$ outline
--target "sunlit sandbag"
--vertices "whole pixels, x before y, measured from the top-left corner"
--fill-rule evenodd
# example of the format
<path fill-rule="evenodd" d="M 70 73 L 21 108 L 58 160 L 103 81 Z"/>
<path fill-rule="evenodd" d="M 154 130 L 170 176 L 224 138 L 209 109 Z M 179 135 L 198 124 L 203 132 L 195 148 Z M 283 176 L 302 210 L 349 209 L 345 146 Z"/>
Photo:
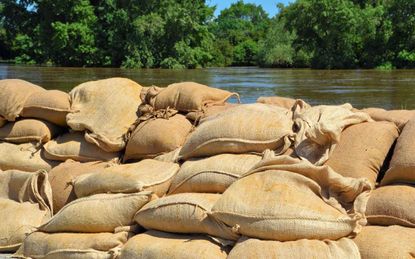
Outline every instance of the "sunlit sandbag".
<path fill-rule="evenodd" d="M 259 103 L 274 105 L 288 109 L 291 109 L 294 105 L 296 103 L 296 99 L 286 97 L 276 96 L 262 96 L 257 99 L 256 102 Z"/>
<path fill-rule="evenodd" d="M 186 114 L 186 118 L 190 120 L 195 123 L 197 123 L 206 118 L 212 116 L 225 111 L 229 109 L 241 105 L 239 104 L 229 103 L 225 103 L 222 105 L 216 105 L 207 107 L 203 110 L 199 111 L 190 112 Z"/>
<path fill-rule="evenodd" d="M 23 111 L 22 109 L 21 115 L 22 117 L 35 118 L 42 119 L 53 123 L 60 126 L 66 126 L 66 116 L 70 111 L 70 103 L 69 96 L 67 93 L 57 90 L 49 90 L 47 91 L 35 92 L 25 101 Z"/>
<path fill-rule="evenodd" d="M 33 119 L 24 119 L 13 122 L 9 122 L 4 126 L 0 128 L 0 140 L 15 143 L 19 143 L 36 142 L 45 143 L 49 141 L 54 137 L 59 134 L 62 130 L 61 128 L 49 122 Z"/>
<path fill-rule="evenodd" d="M 125 146 L 125 136 L 129 128 L 137 119 L 137 109 L 141 102 L 140 99 L 141 86 L 135 82 L 126 78 L 110 78 L 105 80 L 91 81 L 78 85 L 70 91 L 71 111 L 66 117 L 68 126 L 74 130 L 79 131 L 86 131 L 85 138 L 88 142 L 92 143 L 104 150 L 108 152 L 114 152 L 122 150 Z"/>
<path fill-rule="evenodd" d="M 400 130 L 402 130 L 405 125 L 409 120 L 415 116 L 415 111 L 413 110 L 386 110 L 379 108 L 365 108 L 367 109 L 362 109 L 361 111 L 369 114 L 373 120 L 378 121 L 387 121 L 395 123 Z"/>

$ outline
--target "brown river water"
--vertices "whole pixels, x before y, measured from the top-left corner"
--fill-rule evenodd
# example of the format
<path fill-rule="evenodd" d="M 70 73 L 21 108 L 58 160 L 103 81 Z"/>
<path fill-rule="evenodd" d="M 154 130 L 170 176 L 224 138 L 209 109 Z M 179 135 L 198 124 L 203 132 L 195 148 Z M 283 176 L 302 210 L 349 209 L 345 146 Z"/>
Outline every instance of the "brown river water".
<path fill-rule="evenodd" d="M 388 109 L 415 109 L 415 70 L 395 70 L 389 71 L 367 70 L 322 70 L 300 69 L 266 69 L 254 67 L 220 68 L 212 68 L 189 70 L 141 69 L 99 68 L 75 68 L 53 67 L 20 66 L 0 64 L 0 79 L 18 78 L 26 80 L 49 89 L 57 89 L 65 91 L 69 91 L 78 84 L 87 81 L 115 77 L 127 77 L 144 86 L 156 85 L 162 87 L 174 82 L 187 81 L 193 81 L 215 87 L 238 92 L 241 96 L 242 103 L 254 102 L 258 97 L 276 95 L 303 99 L 311 104 L 341 104 L 349 101 L 355 108 L 372 107 L 380 107 Z"/>

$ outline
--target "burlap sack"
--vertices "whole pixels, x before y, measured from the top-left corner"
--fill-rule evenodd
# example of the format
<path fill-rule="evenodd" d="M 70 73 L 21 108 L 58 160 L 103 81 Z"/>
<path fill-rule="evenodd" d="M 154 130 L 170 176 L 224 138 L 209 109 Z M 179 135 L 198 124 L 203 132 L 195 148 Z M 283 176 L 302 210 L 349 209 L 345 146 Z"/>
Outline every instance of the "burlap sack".
<path fill-rule="evenodd" d="M 346 238 L 342 238 L 337 241 L 326 240 L 322 241 L 318 240 L 314 240 L 300 239 L 302 240 L 284 242 L 269 240 L 262 240 L 242 237 L 228 255 L 227 259 L 232 259 L 253 258 L 258 259 L 281 258 L 298 259 L 311 258 L 350 259 L 360 259 L 360 254 L 358 248 L 351 239 Z"/>
<path fill-rule="evenodd" d="M 133 159 L 152 158 L 170 152 L 182 146 L 186 139 L 192 128 L 192 124 L 183 115 L 177 114 L 167 119 L 160 118 L 150 119 L 142 122 L 136 127 L 128 141 L 124 157 L 124 161 Z"/>
<path fill-rule="evenodd" d="M 405 185 L 393 185 L 381 187 L 373 191 L 367 205 L 366 215 L 369 223 L 375 225 L 400 225 L 408 227 L 415 227 L 415 185 L 411 186 Z"/>
<path fill-rule="evenodd" d="M 67 93 L 57 90 L 51 90 L 47 91 L 44 91 L 33 93 L 26 101 L 23 109 L 21 113 L 21 117 L 26 117 L 42 119 L 53 123 L 60 126 L 66 126 L 66 116 L 70 111 L 70 103 L 69 96 Z"/>
<path fill-rule="evenodd" d="M 363 228 L 361 232 L 353 241 L 355 242 L 359 249 L 362 259 L 370 259 L 409 258 L 407 259 L 414 258 L 415 254 L 415 228 L 409 228 L 398 226 L 380 227 L 382 226 L 368 226 Z"/>
<path fill-rule="evenodd" d="M 142 193 L 124 194 L 99 194 L 75 200 L 65 206 L 46 223 L 38 228 L 41 231 L 50 233 L 61 232 L 76 232 L 87 233 L 114 232 L 115 228 L 122 226 L 126 226 L 134 224 L 134 214 L 152 198 L 151 192 L 140 192 Z"/>
<path fill-rule="evenodd" d="M 154 157 L 154 160 L 165 162 L 170 162 L 177 163 L 179 160 L 179 155 L 181 148 L 181 147 L 178 148 L 170 152 Z"/>
<path fill-rule="evenodd" d="M 415 111 L 413 110 L 386 110 L 379 108 L 368 108 L 360 110 L 370 115 L 373 120 L 378 121 L 387 121 L 395 123 L 397 127 L 401 130 L 409 120 L 415 116 Z"/>
<path fill-rule="evenodd" d="M 181 233 L 203 233 L 222 238 L 232 240 L 236 240 L 239 236 L 231 232 L 231 229 L 214 219 L 209 215 L 212 207 L 221 195 L 219 194 L 193 193 L 182 193 L 163 197 L 150 202 L 137 212 L 135 216 L 135 221 L 140 225 L 148 229 L 153 229 L 166 232 Z"/>
<path fill-rule="evenodd" d="M 331 167 L 336 172 L 344 176 L 356 178 L 365 177 L 375 186 L 378 173 L 383 164 L 386 157 L 394 142 L 399 135 L 397 127 L 393 123 L 387 122 L 367 122 L 350 126 L 343 131 L 339 142 L 328 160 L 325 164 Z"/>
<path fill-rule="evenodd" d="M 7 171 L 0 171 L 0 248 L 0 252 L 7 251 L 14 251 L 20 246 L 26 235 L 34 230 L 52 216 L 52 207 L 51 190 L 46 172 L 42 170 L 35 173 L 31 173 L 13 170 Z"/>
<path fill-rule="evenodd" d="M 77 198 L 73 189 L 73 181 L 79 176 L 90 173 L 92 171 L 102 169 L 110 165 L 106 162 L 92 162 L 82 163 L 71 160 L 67 160 L 67 161 L 53 168 L 49 173 L 49 180 L 52 188 L 54 209 L 55 213 L 59 211 L 64 206 Z"/>
<path fill-rule="evenodd" d="M 259 103 L 274 105 L 285 108 L 291 110 L 291 109 L 294 105 L 296 103 L 296 99 L 289 98 L 285 97 L 277 96 L 268 96 L 266 97 L 264 96 L 257 98 L 256 102 Z"/>
<path fill-rule="evenodd" d="M 307 161 L 302 161 L 286 156 L 278 156 L 278 157 L 262 160 L 253 169 L 231 185 L 222 195 L 212 208 L 212 216 L 230 226 L 240 234 L 251 237 L 283 241 L 291 241 L 301 239 L 328 239 L 335 240 L 358 233 L 362 225 L 366 224 L 364 212 L 371 187 L 367 179 L 357 179 L 344 177 L 334 172 L 329 166 L 315 166 Z"/>
<path fill-rule="evenodd" d="M 291 144 L 291 139 L 294 134 L 292 130 L 292 113 L 286 109 L 274 106 L 262 104 L 249 104 L 238 106 L 204 120 L 189 137 L 181 150 L 180 155 L 184 160 L 192 157 L 209 156 L 224 153 L 233 153 L 262 152 L 266 149 L 271 149 L 281 153 L 285 151 Z"/>
<path fill-rule="evenodd" d="M 203 110 L 190 112 L 186 114 L 186 118 L 191 121 L 195 124 L 197 124 L 207 117 L 213 116 L 217 114 L 225 111 L 231 108 L 239 106 L 241 104 L 225 103 L 222 105 L 216 105 L 207 107 Z"/>
<path fill-rule="evenodd" d="M 142 98 L 143 103 L 149 104 L 156 110 L 171 108 L 183 112 L 200 111 L 209 106 L 224 104 L 230 97 L 235 96 L 239 98 L 238 94 L 200 84 L 193 82 L 183 82 L 169 85 L 167 88 L 152 87 Z"/>
<path fill-rule="evenodd" d="M 107 252 L 107 257 L 111 257 L 127 240 L 129 232 L 123 231 L 116 233 L 65 233 L 55 233 L 51 234 L 40 232 L 33 232 L 25 239 L 22 245 L 14 255 L 15 257 L 36 259 L 37 258 L 77 258 L 76 255 L 86 252 L 92 257 L 89 258 L 101 258 L 103 254 L 102 252 Z"/>
<path fill-rule="evenodd" d="M 408 183 L 415 184 L 415 158 L 414 154 L 415 138 L 415 118 L 409 120 L 405 126 L 397 141 L 392 158 L 390 162 L 390 166 L 381 182 L 381 185 L 386 185 L 394 183 Z"/>
<path fill-rule="evenodd" d="M 157 160 L 147 159 L 139 162 L 130 164 L 114 165 L 101 169 L 101 168 L 93 170 L 90 173 L 82 175 L 76 178 L 74 182 L 74 189 L 77 197 L 83 197 L 99 193 L 130 193 L 144 191 L 151 191 L 160 197 L 166 194 L 170 186 L 172 179 L 179 169 L 179 165 L 174 163 L 157 161 Z"/>
<path fill-rule="evenodd" d="M 34 172 L 43 169 L 49 171 L 55 166 L 59 164 L 58 162 L 52 161 L 45 158 L 44 154 L 44 150 L 40 148 L 37 144 L 31 143 L 26 143 L 18 145 L 4 142 L 0 142 L 0 170 L 6 170 L 13 169 L 31 172 Z"/>
<path fill-rule="evenodd" d="M 68 126 L 77 131 L 82 131 L 86 130 L 85 138 L 87 141 L 96 145 L 107 152 L 113 152 L 122 150 L 125 146 L 125 135 L 128 131 L 129 127 L 137 120 L 137 109 L 141 102 L 140 99 L 141 86 L 133 81 L 125 78 L 111 78 L 103 80 L 92 81 L 81 84 L 72 89 L 70 93 L 71 103 L 71 111 L 66 118 Z"/>
<path fill-rule="evenodd" d="M 247 172 L 257 163 L 261 160 L 261 156 L 249 154 L 221 154 L 206 158 L 189 160 L 182 165 L 177 175 L 174 176 L 171 186 L 169 190 L 169 194 L 190 192 L 211 193 L 222 193 L 235 181 L 243 174 Z"/>
<path fill-rule="evenodd" d="M 218 259 L 227 257 L 227 249 L 218 244 L 205 236 L 197 235 L 179 235 L 154 231 L 148 231 L 144 233 L 137 235 L 130 239 L 122 249 L 120 254 L 119 259 L 144 259 L 148 258 L 157 259 L 177 259 L 181 258 L 192 259 Z"/>
<path fill-rule="evenodd" d="M 62 129 L 55 125 L 51 123 L 44 121 L 32 119 L 25 119 L 14 122 L 11 122 L 0 128 L 0 140 L 15 143 L 19 143 L 36 142 L 45 143 L 49 141 L 54 137 L 60 133 Z"/>
<path fill-rule="evenodd" d="M 45 157 L 51 160 L 66 161 L 64 160 L 70 159 L 82 162 L 97 161 L 111 161 L 109 160 L 117 161 L 120 155 L 120 152 L 107 152 L 101 149 L 95 145 L 86 141 L 83 132 L 72 132 L 60 136 L 55 139 L 50 141 L 44 145 L 45 153 Z"/>
<path fill-rule="evenodd" d="M 320 106 L 307 107 L 300 99 L 293 108 L 294 112 L 293 114 L 294 124 L 297 132 L 294 143 L 296 154 L 303 159 L 305 159 L 317 165 L 322 165 L 329 157 L 336 145 L 340 140 L 342 130 L 348 126 L 371 120 L 370 116 L 368 114 L 361 112 L 352 112 L 353 107 L 349 104 L 335 106 L 319 105 Z"/>
<path fill-rule="evenodd" d="M 17 79 L 5 79 L 0 81 L 0 115 L 4 118 L 9 121 L 14 121 L 18 117 L 22 110 L 26 101 L 29 97 L 31 95 L 36 92 L 41 92 L 45 90 L 39 86 L 33 84 L 23 80 Z"/>
<path fill-rule="evenodd" d="M 3 127 L 7 122 L 7 120 L 0 116 L 0 127 Z"/>

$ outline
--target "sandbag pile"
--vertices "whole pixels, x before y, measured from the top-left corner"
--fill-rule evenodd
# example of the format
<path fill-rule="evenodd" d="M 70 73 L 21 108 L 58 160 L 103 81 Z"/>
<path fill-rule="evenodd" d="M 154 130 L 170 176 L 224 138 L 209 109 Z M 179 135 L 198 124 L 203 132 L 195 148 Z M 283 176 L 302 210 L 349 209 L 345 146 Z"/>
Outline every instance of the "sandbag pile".
<path fill-rule="evenodd" d="M 79 84 L 68 93 L 45 89 L 21 80 L 0 80 L 0 100 L 14 100 L 0 103 L 0 190 L 1 222 L 5 222 L 0 231 L 0 251 L 15 251 L 15 257 L 26 258 L 312 258 L 356 258 L 409 257 L 415 254 L 414 244 L 415 212 L 413 204 L 415 195 L 415 156 L 412 152 L 415 118 L 410 117 L 414 111 L 356 110 L 350 104 L 311 106 L 302 100 L 279 97 L 262 97 L 252 104 L 227 103 L 228 99 L 234 97 L 239 101 L 239 94 L 191 82 L 174 83 L 165 88 L 142 86 L 126 78 L 112 78 Z"/>

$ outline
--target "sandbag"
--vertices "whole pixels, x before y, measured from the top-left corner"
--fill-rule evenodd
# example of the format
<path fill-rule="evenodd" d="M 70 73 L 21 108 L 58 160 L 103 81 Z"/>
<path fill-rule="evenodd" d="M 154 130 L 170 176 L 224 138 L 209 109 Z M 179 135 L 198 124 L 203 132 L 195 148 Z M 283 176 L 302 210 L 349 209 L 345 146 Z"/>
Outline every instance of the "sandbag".
<path fill-rule="evenodd" d="M 15 143 L 19 143 L 36 142 L 45 143 L 49 141 L 54 137 L 60 133 L 62 129 L 55 125 L 51 123 L 44 121 L 32 119 L 24 119 L 14 122 L 8 122 L 5 126 L 0 128 L 0 140 Z"/>
<path fill-rule="evenodd" d="M 296 99 L 286 97 L 276 96 L 262 96 L 257 99 L 256 102 L 259 103 L 274 105 L 285 108 L 291 110 L 295 103 L 296 103 Z"/>
<path fill-rule="evenodd" d="M 359 232 L 362 225 L 366 224 L 364 213 L 371 186 L 367 179 L 357 179 L 344 177 L 334 172 L 329 166 L 315 166 L 307 161 L 302 161 L 286 156 L 277 156 L 279 157 L 265 159 L 260 162 L 250 171 L 230 186 L 222 195 L 212 208 L 212 216 L 230 226 L 239 233 L 246 236 L 263 239 L 268 239 L 280 241 L 291 241 L 301 239 L 327 239 L 336 240 L 342 237 L 351 236 Z"/>
<path fill-rule="evenodd" d="M 45 158 L 44 154 L 44 150 L 40 148 L 37 144 L 31 143 L 26 143 L 18 145 L 4 142 L 0 142 L 0 170 L 6 170 L 13 169 L 31 172 L 34 172 L 43 169 L 49 171 L 55 166 L 59 164 L 58 162 L 52 161 Z"/>
<path fill-rule="evenodd" d="M 211 193 L 222 193 L 235 181 L 243 174 L 247 172 L 257 163 L 261 160 L 261 156 L 250 154 L 221 154 L 206 158 L 189 160 L 183 163 L 179 171 L 173 179 L 171 186 L 169 190 L 169 194 L 190 192 Z"/>
<path fill-rule="evenodd" d="M 169 108 L 184 112 L 200 111 L 209 106 L 224 104 L 230 97 L 235 96 L 239 99 L 239 94 L 211 87 L 193 82 L 182 82 L 168 85 L 166 88 L 151 87 L 142 97 L 143 103 L 149 104 L 156 110 L 165 109 Z"/>
<path fill-rule="evenodd" d="M 414 258 L 415 252 L 415 228 L 409 228 L 398 226 L 380 227 L 382 226 L 365 226 L 360 233 L 353 241 L 355 242 L 359 249 L 362 259 L 397 258 Z"/>
<path fill-rule="evenodd" d="M 415 184 L 415 157 L 414 153 L 415 139 L 415 118 L 409 120 L 405 126 L 397 141 L 390 164 L 390 166 L 381 182 L 381 185 L 386 185 L 394 183 L 406 183 Z"/>
<path fill-rule="evenodd" d="M 180 147 L 176 149 L 167 153 L 154 157 L 154 160 L 165 162 L 171 162 L 175 163 L 179 161 L 179 155 L 181 148 L 182 147 Z"/>
<path fill-rule="evenodd" d="M 79 198 L 66 205 L 47 222 L 43 225 L 39 227 L 40 231 L 51 233 L 60 232 L 76 232 L 87 233 L 114 232 L 115 228 L 134 224 L 134 214 L 145 204 L 151 200 L 151 192 L 140 192 L 142 193 L 124 194 L 99 194 L 83 198 Z"/>
<path fill-rule="evenodd" d="M 177 114 L 167 119 L 159 118 L 150 119 L 142 122 L 136 127 L 128 141 L 124 157 L 124 161 L 133 159 L 152 158 L 170 152 L 182 146 L 186 139 L 192 128 L 192 124 L 183 115 Z"/>
<path fill-rule="evenodd" d="M 73 189 L 73 181 L 79 176 L 90 173 L 92 171 L 102 169 L 108 166 L 110 164 L 107 162 L 90 162 L 82 163 L 71 160 L 67 160 L 67 161 L 53 168 L 49 173 L 49 181 L 51 185 L 53 196 L 54 211 L 57 212 L 64 206 L 77 198 Z"/>
<path fill-rule="evenodd" d="M 77 177 L 73 183 L 75 192 L 77 197 L 83 197 L 99 193 L 130 193 L 144 191 L 151 191 L 160 197 L 166 193 L 174 176 L 180 168 L 178 164 L 167 162 L 163 162 L 151 159 L 147 159 L 136 163 L 117 165 L 112 165 L 105 168 L 100 168 L 90 171 L 90 173 Z"/>
<path fill-rule="evenodd" d="M 23 117 L 37 118 L 40 119 L 45 120 L 60 126 L 66 126 L 66 116 L 70 111 L 70 103 L 69 96 L 67 93 L 57 90 L 47 90 L 49 91 L 34 92 L 25 102 L 24 107 L 21 113 L 22 118 Z"/>
<path fill-rule="evenodd" d="M 395 123 L 397 127 L 401 130 L 402 130 L 405 125 L 409 120 L 415 116 L 415 111 L 413 110 L 386 110 L 379 108 L 368 108 L 360 110 L 370 115 L 373 120 L 378 121 L 387 121 Z"/>
<path fill-rule="evenodd" d="M 138 118 L 136 112 L 141 102 L 140 99 L 141 86 L 133 81 L 125 78 L 111 78 L 103 80 L 91 81 L 79 85 L 72 89 L 69 94 L 71 99 L 71 111 L 66 118 L 68 126 L 77 131 L 82 131 L 86 130 L 85 139 L 89 142 L 94 144 L 107 152 L 114 152 L 122 150 L 125 146 L 125 136 L 129 128 Z"/>
<path fill-rule="evenodd" d="M 103 254 L 102 252 L 106 252 L 108 254 L 103 258 L 111 258 L 115 251 L 121 247 L 126 242 L 130 232 L 123 231 L 116 233 L 55 233 L 51 234 L 40 232 L 34 232 L 27 236 L 22 245 L 14 255 L 15 257 L 38 258 L 53 258 L 77 258 L 74 256 L 87 252 L 91 257 L 89 258 L 101 258 Z"/>
<path fill-rule="evenodd" d="M 28 233 L 32 232 L 39 226 L 50 218 L 52 214 L 52 203 L 50 186 L 48 182 L 47 173 L 43 170 L 35 173 L 23 172 L 21 171 L 12 170 L 8 171 L 0 171 L 0 236 L 0 252 L 7 251 L 15 251 L 20 245 Z"/>
<path fill-rule="evenodd" d="M 242 237 L 228 255 L 227 259 L 251 259 L 249 258 L 262 259 L 278 258 L 291 259 L 318 258 L 342 259 L 346 258 L 351 259 L 360 259 L 360 254 L 358 248 L 351 239 L 346 238 L 342 238 L 337 241 L 326 240 L 322 241 L 318 240 L 311 240 L 303 239 L 295 241 L 290 241 L 284 242 L 269 240 L 262 240 Z"/>
<path fill-rule="evenodd" d="M 118 161 L 120 154 L 119 152 L 107 152 L 101 149 L 95 145 L 86 141 L 84 138 L 84 133 L 80 132 L 72 132 L 60 136 L 44 145 L 45 153 L 45 157 L 51 160 L 64 161 L 70 159 L 82 162 L 99 161 Z"/>
<path fill-rule="evenodd" d="M 397 127 L 393 123 L 387 122 L 365 122 L 348 127 L 342 132 L 340 140 L 334 149 L 330 157 L 325 164 L 331 167 L 336 172 L 344 176 L 356 178 L 365 177 L 375 186 L 377 176 L 394 142 L 399 135 Z"/>
<path fill-rule="evenodd" d="M 45 91 L 42 87 L 38 86 L 26 81 L 18 79 L 4 79 L 0 81 L 0 116 L 9 121 L 14 121 L 18 117 L 22 110 L 26 101 L 33 93 Z"/>
<path fill-rule="evenodd" d="M 411 186 L 405 185 L 393 185 L 381 187 L 373 191 L 367 205 L 367 209 L 366 213 L 368 222 L 374 225 L 400 225 L 408 227 L 415 227 L 415 185 Z"/>
<path fill-rule="evenodd" d="M 262 104 L 249 104 L 238 106 L 206 119 L 201 123 L 189 137 L 181 150 L 180 154 L 181 158 L 186 159 L 194 157 L 209 156 L 224 153 L 240 153 L 257 152 L 261 153 L 266 149 L 271 149 L 281 153 L 285 151 L 291 144 L 291 139 L 294 134 L 292 130 L 292 113 L 286 109 L 274 106 Z"/>
<path fill-rule="evenodd" d="M 209 239 L 208 237 L 199 235 L 181 235 L 166 233 L 155 231 L 149 231 L 139 234 L 128 240 L 126 244 L 121 250 L 119 257 L 119 259 L 144 259 L 148 258 L 157 259 L 177 259 L 181 258 L 192 259 L 218 259 L 227 257 L 227 249 Z"/>
<path fill-rule="evenodd" d="M 236 240 L 239 236 L 231 232 L 230 228 L 210 217 L 210 212 L 212 207 L 221 195 L 219 194 L 193 193 L 182 193 L 180 194 L 170 195 L 150 202 L 137 212 L 135 216 L 135 221 L 140 225 L 148 229 L 153 229 L 166 232 L 181 233 L 203 233 L 222 238 L 232 240 Z"/>
<path fill-rule="evenodd" d="M 371 120 L 370 116 L 368 114 L 361 112 L 352 112 L 353 107 L 349 104 L 334 106 L 323 105 L 307 107 L 300 99 L 293 108 L 294 110 L 293 116 L 295 128 L 297 132 L 294 143 L 296 154 L 303 159 L 305 159 L 317 165 L 322 165 L 329 157 L 336 145 L 340 140 L 342 130 L 348 126 Z"/>
<path fill-rule="evenodd" d="M 196 111 L 187 113 L 186 116 L 187 119 L 197 124 L 204 119 L 208 117 L 213 116 L 217 114 L 225 111 L 229 109 L 241 105 L 239 104 L 229 103 L 225 103 L 222 105 L 216 105 L 207 107 L 204 109 L 200 111 Z"/>

